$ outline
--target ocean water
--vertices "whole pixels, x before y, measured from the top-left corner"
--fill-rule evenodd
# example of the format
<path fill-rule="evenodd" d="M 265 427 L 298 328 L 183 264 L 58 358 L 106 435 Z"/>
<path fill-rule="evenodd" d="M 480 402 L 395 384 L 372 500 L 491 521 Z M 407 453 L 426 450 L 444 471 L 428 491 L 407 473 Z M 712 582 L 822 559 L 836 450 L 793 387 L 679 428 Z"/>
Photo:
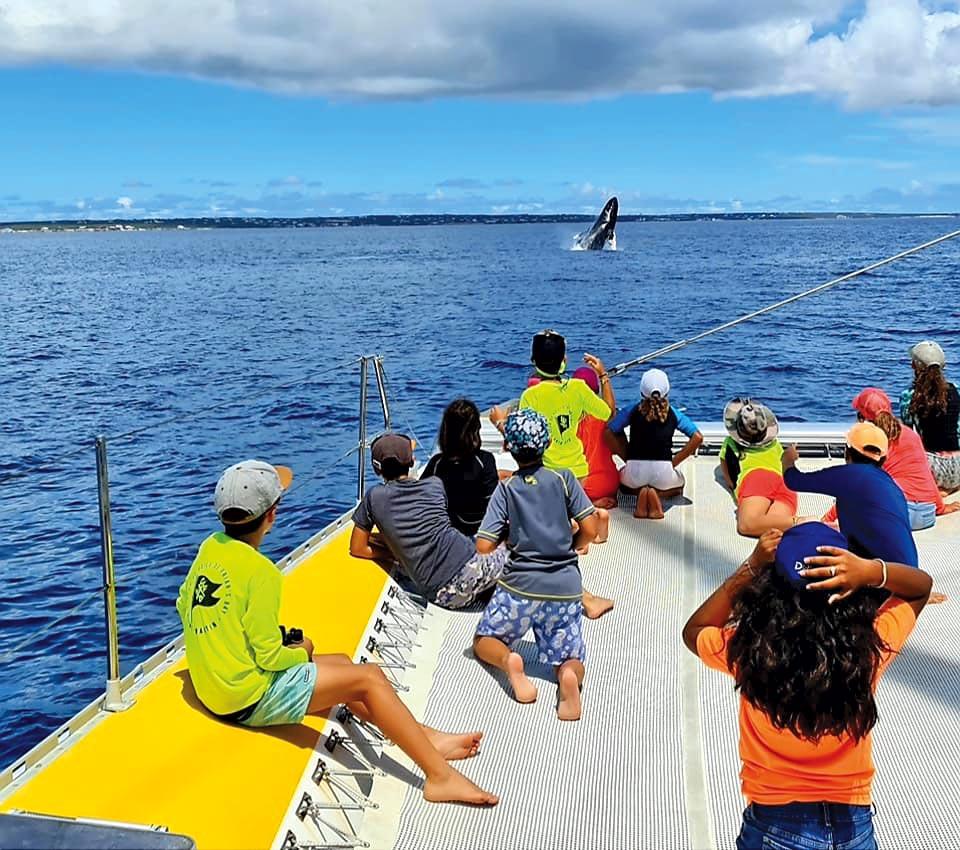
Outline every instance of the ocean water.
<path fill-rule="evenodd" d="M 276 559 L 354 503 L 356 456 L 337 462 L 357 439 L 358 366 L 344 364 L 362 353 L 383 353 L 396 423 L 430 445 L 445 403 L 463 393 L 483 406 L 518 395 L 526 381 L 531 333 L 550 326 L 567 335 L 572 369 L 585 350 L 614 365 L 951 230 L 956 219 L 623 223 L 616 253 L 569 251 L 576 225 L 527 225 L 0 235 L 0 324 L 3 451 L 0 455 L 0 566 L 5 590 L 0 638 L 0 762 L 6 764 L 102 691 L 105 672 L 102 604 L 97 597 L 56 628 L 47 626 L 100 586 L 101 575 L 93 436 L 109 435 L 114 534 L 124 672 L 179 632 L 173 600 L 198 544 L 216 525 L 211 503 L 214 482 L 229 462 L 253 456 L 294 466 L 299 484 L 283 502 L 278 529 L 267 538 L 265 552 Z M 938 338 L 955 361 L 960 358 L 960 242 L 952 242 L 675 353 L 656 364 L 670 372 L 674 397 L 695 419 L 717 420 L 727 397 L 746 393 L 765 400 L 785 420 L 850 419 L 850 399 L 864 384 L 882 385 L 894 396 L 911 378 L 906 348 L 922 337 Z M 641 368 L 615 379 L 618 399 L 636 398 Z M 371 382 L 370 428 L 377 427 L 376 396 Z"/>

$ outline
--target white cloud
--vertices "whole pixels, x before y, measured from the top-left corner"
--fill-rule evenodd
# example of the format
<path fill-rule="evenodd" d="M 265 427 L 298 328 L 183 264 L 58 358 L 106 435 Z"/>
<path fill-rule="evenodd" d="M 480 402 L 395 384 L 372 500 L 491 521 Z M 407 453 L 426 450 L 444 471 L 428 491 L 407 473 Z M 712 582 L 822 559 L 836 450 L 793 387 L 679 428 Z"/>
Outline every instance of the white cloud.
<path fill-rule="evenodd" d="M 577 99 L 634 92 L 710 91 L 719 96 L 761 96 L 810 92 L 838 98 L 855 108 L 922 103 L 960 103 L 960 17 L 956 4 L 926 0 L 868 0 L 853 21 L 844 18 L 847 0 L 726 0 L 672 0 L 671 4 L 609 0 L 601 8 L 575 0 L 474 0 L 468 4 L 434 0 L 345 2 L 334 0 L 171 0 L 162 6 L 106 0 L 6 0 L 0 7 L 0 64 L 12 65 L 51 62 L 176 74 L 300 94 L 352 98 L 479 96 Z"/>
<path fill-rule="evenodd" d="M 118 207 L 128 211 L 132 209 L 134 204 L 133 199 L 127 196 L 122 196 L 116 199 L 116 203 Z"/>

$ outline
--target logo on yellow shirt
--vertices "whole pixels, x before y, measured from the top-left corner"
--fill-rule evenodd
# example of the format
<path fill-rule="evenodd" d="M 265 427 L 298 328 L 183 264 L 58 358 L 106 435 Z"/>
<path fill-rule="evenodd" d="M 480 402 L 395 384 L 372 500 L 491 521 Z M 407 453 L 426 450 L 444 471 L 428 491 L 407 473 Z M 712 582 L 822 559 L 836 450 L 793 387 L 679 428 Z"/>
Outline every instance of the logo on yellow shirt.
<path fill-rule="evenodd" d="M 189 618 L 189 625 L 197 635 L 202 635 L 218 627 L 222 616 L 229 610 L 232 593 L 230 577 L 221 565 L 208 563 L 201 565 L 198 569 L 192 594 Z M 220 581 L 215 581 L 209 576 L 212 571 Z"/>

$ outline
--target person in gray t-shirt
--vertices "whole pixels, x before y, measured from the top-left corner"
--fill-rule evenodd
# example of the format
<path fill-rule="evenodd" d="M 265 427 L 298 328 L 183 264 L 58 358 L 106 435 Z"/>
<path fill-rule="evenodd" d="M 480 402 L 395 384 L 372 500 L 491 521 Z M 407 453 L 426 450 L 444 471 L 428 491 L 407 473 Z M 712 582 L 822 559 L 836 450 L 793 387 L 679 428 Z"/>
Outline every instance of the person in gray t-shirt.
<path fill-rule="evenodd" d="M 538 692 L 525 673 L 523 659 L 513 648 L 532 628 L 541 662 L 554 665 L 559 689 L 558 717 L 562 720 L 578 720 L 581 713 L 580 690 L 584 676 L 585 649 L 581 632 L 583 591 L 576 550 L 592 542 L 597 534 L 596 510 L 570 470 L 544 468 L 541 458 L 550 441 L 548 422 L 539 412 L 523 408 L 507 416 L 504 429 L 505 444 L 518 464 L 518 471 L 495 490 L 477 535 L 477 552 L 491 552 L 505 533 L 509 555 L 506 569 L 476 631 L 473 646 L 476 658 L 505 671 L 518 703 L 535 702 Z M 574 534 L 571 521 L 579 524 Z"/>
<path fill-rule="evenodd" d="M 442 481 L 436 477 L 418 480 L 407 477 L 414 461 L 412 442 L 405 435 L 388 433 L 375 440 L 371 448 L 374 468 L 384 479 L 384 483 L 370 489 L 354 512 L 350 551 L 354 557 L 373 559 L 396 558 L 403 570 L 431 602 L 450 608 L 458 608 L 471 603 L 479 593 L 493 586 L 501 574 L 506 561 L 506 550 L 502 547 L 488 555 L 479 555 L 472 539 L 453 527 L 447 509 L 446 495 Z M 375 525 L 379 530 L 380 536 L 372 534 Z"/>

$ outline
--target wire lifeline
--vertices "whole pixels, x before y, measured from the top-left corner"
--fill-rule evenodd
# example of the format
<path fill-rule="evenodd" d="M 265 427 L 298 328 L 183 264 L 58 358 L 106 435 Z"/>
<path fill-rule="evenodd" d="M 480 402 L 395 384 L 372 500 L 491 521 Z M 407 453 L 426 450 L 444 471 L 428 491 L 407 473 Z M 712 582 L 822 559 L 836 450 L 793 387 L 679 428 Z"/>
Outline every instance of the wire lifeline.
<path fill-rule="evenodd" d="M 50 629 L 75 615 L 93 599 L 98 597 L 102 598 L 104 588 L 100 587 L 86 595 L 83 599 L 67 612 L 48 623 L 44 624 L 44 629 Z M 30 635 L 2 653 L 0 657 L 0 664 L 5 664 L 14 659 L 20 651 L 37 640 L 36 635 L 32 633 Z"/>
<path fill-rule="evenodd" d="M 916 246 L 847 274 L 712 328 L 691 337 L 673 343 L 629 361 L 617 365 L 607 370 L 610 375 L 617 376 L 636 366 L 686 347 L 702 339 L 805 298 L 815 295 L 832 287 L 899 260 L 960 236 L 960 230 L 956 230 L 920 245 Z"/>

